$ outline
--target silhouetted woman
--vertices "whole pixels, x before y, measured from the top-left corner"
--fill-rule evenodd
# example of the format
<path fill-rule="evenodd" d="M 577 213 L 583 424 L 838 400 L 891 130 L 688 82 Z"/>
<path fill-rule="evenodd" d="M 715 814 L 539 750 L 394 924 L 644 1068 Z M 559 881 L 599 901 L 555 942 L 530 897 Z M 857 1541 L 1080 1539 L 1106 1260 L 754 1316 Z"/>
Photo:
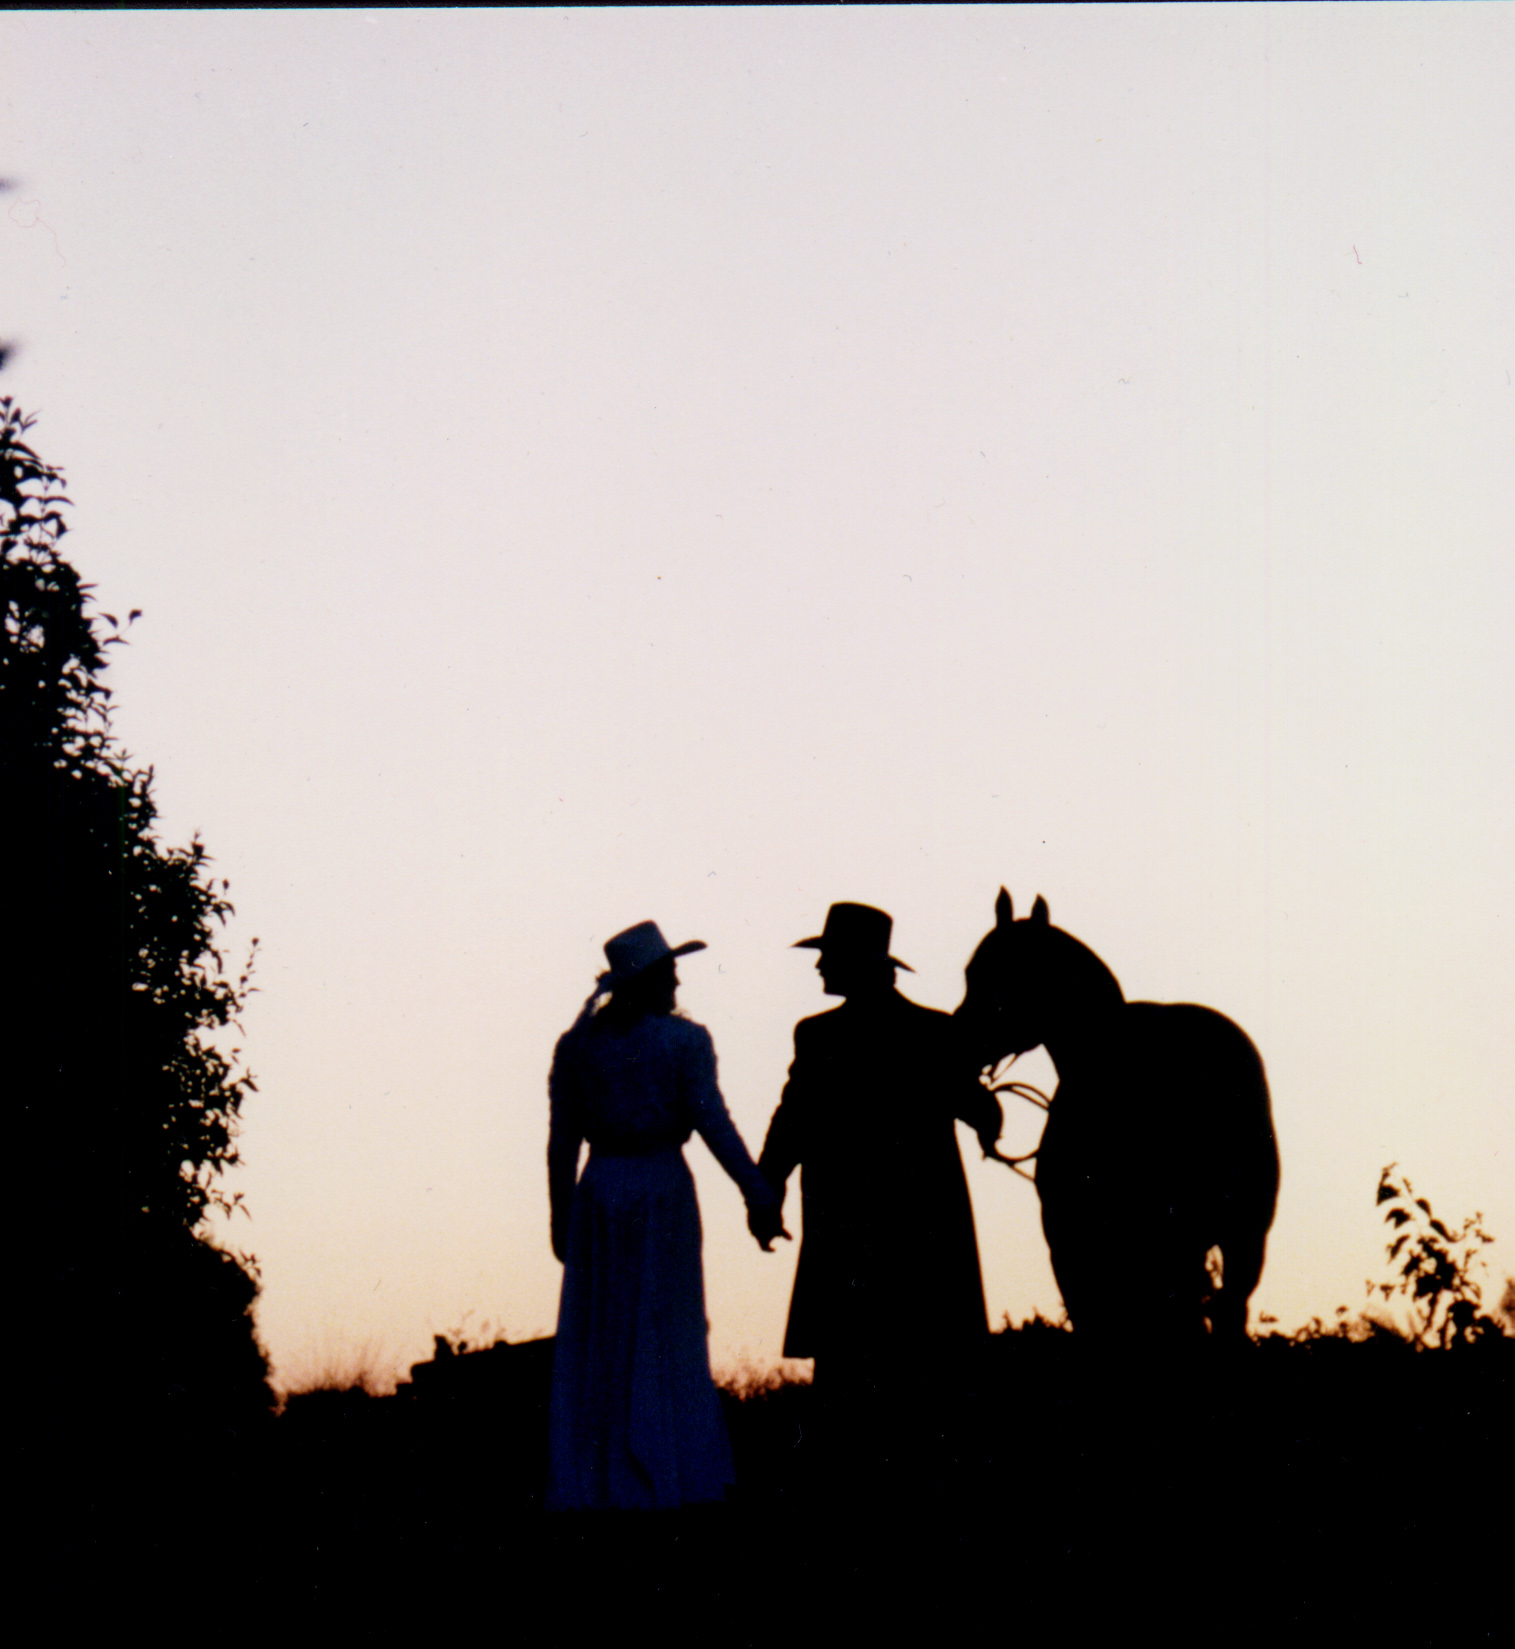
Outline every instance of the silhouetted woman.
<path fill-rule="evenodd" d="M 675 1013 L 676 957 L 705 948 L 699 940 L 671 949 L 654 922 L 644 922 L 612 938 L 604 947 L 609 964 L 574 1027 L 557 1044 L 549 1081 L 551 1117 L 548 1157 L 553 1249 L 564 1266 L 551 1399 L 548 1509 L 661 1508 L 720 1501 L 734 1476 L 728 1438 L 709 1366 L 698 1203 L 681 1147 L 697 1131 L 747 1200 L 750 1230 L 766 1250 L 781 1231 L 780 1206 L 729 1117 L 717 1084 L 714 1049 L 707 1029 Z M 576 1176 L 583 1141 L 590 1151 L 582 1176 Z"/>

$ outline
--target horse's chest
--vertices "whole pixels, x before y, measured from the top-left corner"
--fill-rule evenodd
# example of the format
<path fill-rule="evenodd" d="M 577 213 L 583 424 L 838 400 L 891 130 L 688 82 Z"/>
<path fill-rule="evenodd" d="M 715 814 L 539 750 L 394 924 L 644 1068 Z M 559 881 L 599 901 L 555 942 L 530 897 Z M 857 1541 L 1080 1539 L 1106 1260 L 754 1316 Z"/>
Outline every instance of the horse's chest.
<path fill-rule="evenodd" d="M 1166 1154 L 1163 1129 L 1108 1092 L 1063 1084 L 1053 1099 L 1038 1151 L 1036 1177 L 1042 1202 L 1080 1201 L 1089 1196 L 1106 1203 L 1125 1201 L 1139 1181 L 1160 1172 Z"/>

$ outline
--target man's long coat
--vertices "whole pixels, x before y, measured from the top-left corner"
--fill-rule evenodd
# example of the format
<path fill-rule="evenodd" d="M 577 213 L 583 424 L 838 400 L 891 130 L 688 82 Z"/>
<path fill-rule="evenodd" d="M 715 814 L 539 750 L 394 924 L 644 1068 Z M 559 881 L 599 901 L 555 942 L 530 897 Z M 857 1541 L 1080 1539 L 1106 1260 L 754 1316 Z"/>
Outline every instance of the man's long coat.
<path fill-rule="evenodd" d="M 962 1350 L 988 1330 L 973 1218 L 955 1131 L 956 1118 L 997 1137 L 999 1106 L 958 1050 L 951 1016 L 916 1005 L 893 990 L 870 1000 L 849 999 L 835 1010 L 801 1021 L 795 1028 L 795 1057 L 759 1163 L 776 1190 L 801 1166 L 803 1236 L 783 1353 L 789 1357 L 895 1355 L 903 1348 Z"/>

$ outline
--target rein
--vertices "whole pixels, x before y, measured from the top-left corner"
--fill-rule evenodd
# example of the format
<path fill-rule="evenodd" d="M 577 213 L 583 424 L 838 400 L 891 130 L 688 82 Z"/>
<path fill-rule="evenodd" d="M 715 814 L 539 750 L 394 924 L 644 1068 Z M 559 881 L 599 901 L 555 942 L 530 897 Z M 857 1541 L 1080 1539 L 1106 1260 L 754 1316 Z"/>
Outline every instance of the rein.
<path fill-rule="evenodd" d="M 1050 1111 L 1051 1098 L 1032 1084 L 1013 1081 L 988 1084 L 990 1092 L 996 1095 L 1010 1093 L 1033 1104 L 1044 1112 Z M 985 1157 L 1000 1162 L 1022 1177 L 1035 1184 L 1035 1174 L 1023 1168 L 1021 1164 L 1034 1160 L 1039 1153 L 1036 1149 L 1017 1156 L 1006 1156 L 996 1147 L 985 1151 Z M 1009 1064 L 1013 1065 L 1017 1056 L 1012 1056 Z"/>

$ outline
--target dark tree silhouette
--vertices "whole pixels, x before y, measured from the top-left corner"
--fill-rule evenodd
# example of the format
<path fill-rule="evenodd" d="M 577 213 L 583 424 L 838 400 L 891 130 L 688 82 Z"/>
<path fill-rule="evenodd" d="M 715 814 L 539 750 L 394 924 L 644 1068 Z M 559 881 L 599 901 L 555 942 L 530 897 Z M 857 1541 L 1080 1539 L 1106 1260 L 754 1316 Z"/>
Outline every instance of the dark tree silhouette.
<path fill-rule="evenodd" d="M 25 1326 L 48 1363 L 33 1442 L 46 1457 L 90 1472 L 95 1445 L 123 1432 L 157 1447 L 172 1435 L 210 1440 L 267 1412 L 270 1396 L 251 1314 L 257 1290 L 254 1264 L 209 1242 L 203 1216 L 231 1205 L 218 1180 L 237 1159 L 238 1111 L 253 1081 L 220 1040 L 248 993 L 248 975 L 228 976 L 214 940 L 231 908 L 200 841 L 169 849 L 156 838 L 151 769 L 138 769 L 110 733 L 110 692 L 100 678 L 123 628 L 113 614 L 91 614 L 89 588 L 63 555 L 65 479 L 28 445 L 29 418 L 0 397 L 0 788 L 4 804 L 5 1085 L 11 1142 L 8 1200 Z"/>

